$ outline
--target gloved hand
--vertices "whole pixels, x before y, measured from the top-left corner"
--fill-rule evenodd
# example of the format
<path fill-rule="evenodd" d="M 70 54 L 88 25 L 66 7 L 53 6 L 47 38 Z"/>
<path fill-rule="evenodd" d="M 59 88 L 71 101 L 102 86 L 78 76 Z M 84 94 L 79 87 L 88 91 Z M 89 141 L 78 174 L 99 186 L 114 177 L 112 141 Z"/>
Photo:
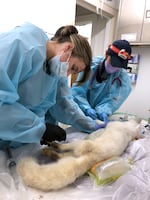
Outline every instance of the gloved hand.
<path fill-rule="evenodd" d="M 97 115 L 95 110 L 91 108 L 90 108 L 86 110 L 85 114 L 95 120 L 96 118 L 97 120 Z"/>
<path fill-rule="evenodd" d="M 95 131 L 99 129 L 104 128 L 107 126 L 107 123 L 103 122 L 105 123 L 97 124 L 95 126 Z"/>
<path fill-rule="evenodd" d="M 99 114 L 98 117 L 100 120 L 106 122 L 104 123 L 108 123 L 108 114 L 104 112 L 103 112 Z"/>
<path fill-rule="evenodd" d="M 95 129 L 96 130 L 97 130 L 101 128 L 105 128 L 107 125 L 108 121 L 108 117 L 107 113 L 103 112 L 99 114 L 98 117 L 100 120 L 104 122 L 105 123 L 96 124 Z"/>
<path fill-rule="evenodd" d="M 59 141 L 66 140 L 66 131 L 60 127 L 56 125 L 46 123 L 46 129 L 41 139 L 40 144 L 43 145 L 43 144 L 47 145 L 53 141 Z"/>

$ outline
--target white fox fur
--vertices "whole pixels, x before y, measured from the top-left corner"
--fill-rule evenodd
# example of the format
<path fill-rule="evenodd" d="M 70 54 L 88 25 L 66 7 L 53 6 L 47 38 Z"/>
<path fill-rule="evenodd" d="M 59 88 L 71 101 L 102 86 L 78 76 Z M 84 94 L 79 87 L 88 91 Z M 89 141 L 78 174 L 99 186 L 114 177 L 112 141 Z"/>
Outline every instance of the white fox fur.
<path fill-rule="evenodd" d="M 58 161 L 52 163 L 44 164 L 39 164 L 36 159 L 31 157 L 23 158 L 19 161 L 17 166 L 17 170 L 20 175 L 25 183 L 27 185 L 31 187 L 45 191 L 56 190 L 64 187 L 74 182 L 77 178 L 81 176 L 85 173 L 97 162 L 103 161 L 116 156 L 120 156 L 124 151 L 128 145 L 130 141 L 136 138 L 142 137 L 140 127 L 136 121 L 132 120 L 133 121 L 119 122 L 121 121 L 109 122 L 103 134 L 97 138 L 93 140 L 78 140 L 70 143 L 62 144 L 54 144 L 54 150 L 56 149 L 60 151 L 70 151 L 72 155 L 64 157 L 65 153 L 62 154 L 63 156 L 55 151 L 51 151 L 49 147 L 44 151 L 48 154 L 54 156 L 59 157 Z"/>

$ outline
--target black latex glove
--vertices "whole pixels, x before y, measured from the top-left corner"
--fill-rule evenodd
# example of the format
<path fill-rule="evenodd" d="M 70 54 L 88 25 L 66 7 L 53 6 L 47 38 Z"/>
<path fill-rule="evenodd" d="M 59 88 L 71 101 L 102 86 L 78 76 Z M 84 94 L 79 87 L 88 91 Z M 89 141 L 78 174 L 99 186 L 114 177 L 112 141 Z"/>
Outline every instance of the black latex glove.
<path fill-rule="evenodd" d="M 46 129 L 41 139 L 40 144 L 43 145 L 43 144 L 47 145 L 53 141 L 61 141 L 66 140 L 66 131 L 60 127 L 56 125 L 46 123 Z"/>

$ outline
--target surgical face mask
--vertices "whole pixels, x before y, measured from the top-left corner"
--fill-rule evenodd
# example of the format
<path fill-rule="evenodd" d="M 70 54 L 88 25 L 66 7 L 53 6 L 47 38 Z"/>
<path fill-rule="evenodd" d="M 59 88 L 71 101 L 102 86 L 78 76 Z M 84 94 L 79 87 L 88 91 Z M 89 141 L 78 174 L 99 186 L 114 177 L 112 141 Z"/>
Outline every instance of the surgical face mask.
<path fill-rule="evenodd" d="M 105 60 L 105 69 L 108 74 L 111 74 L 116 72 L 120 70 L 121 69 L 117 67 L 113 67 L 112 65 L 107 62 L 107 60 Z"/>
<path fill-rule="evenodd" d="M 51 74 L 55 74 L 56 76 L 63 77 L 67 77 L 67 75 L 69 64 L 68 60 L 65 62 L 61 62 L 60 60 L 60 56 L 56 56 L 54 57 L 48 61 L 48 66 L 49 64 Z"/>

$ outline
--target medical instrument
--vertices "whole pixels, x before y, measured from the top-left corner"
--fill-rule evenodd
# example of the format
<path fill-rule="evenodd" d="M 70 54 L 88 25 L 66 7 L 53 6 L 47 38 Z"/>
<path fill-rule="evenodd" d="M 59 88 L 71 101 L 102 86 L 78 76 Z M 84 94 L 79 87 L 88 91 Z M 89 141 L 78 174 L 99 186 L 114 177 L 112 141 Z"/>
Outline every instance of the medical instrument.
<path fill-rule="evenodd" d="M 149 130 L 150 130 L 150 124 L 149 123 L 144 126 L 144 127 Z"/>
<path fill-rule="evenodd" d="M 112 84 L 113 85 L 115 81 L 118 81 L 120 85 L 121 88 L 122 84 L 122 83 L 119 77 L 117 77 L 113 79 Z"/>
<path fill-rule="evenodd" d="M 9 146 L 5 146 L 7 147 L 4 149 L 7 156 L 7 166 L 9 170 L 10 174 L 12 177 L 14 181 L 16 189 L 18 189 L 18 182 L 19 184 L 18 176 L 16 170 L 16 162 L 13 157 L 12 154 L 11 150 Z"/>
<path fill-rule="evenodd" d="M 6 147 L 6 151 L 5 151 L 7 155 L 8 158 L 7 163 L 8 168 L 12 168 L 10 167 L 16 166 L 16 162 L 15 161 L 13 158 L 12 153 L 9 147 Z"/>

